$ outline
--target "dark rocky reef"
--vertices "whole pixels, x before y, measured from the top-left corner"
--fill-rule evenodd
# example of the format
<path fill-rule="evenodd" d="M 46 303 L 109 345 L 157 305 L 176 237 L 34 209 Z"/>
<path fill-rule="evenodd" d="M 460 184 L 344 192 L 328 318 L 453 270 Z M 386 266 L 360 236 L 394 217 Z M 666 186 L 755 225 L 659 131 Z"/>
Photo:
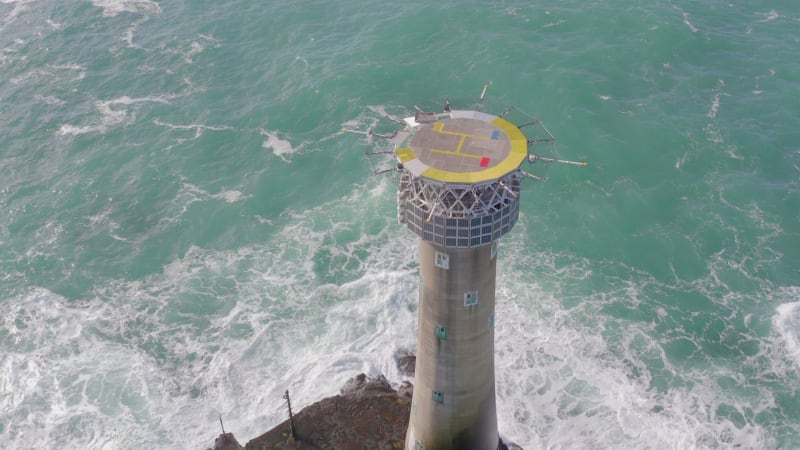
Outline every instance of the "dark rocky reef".
<path fill-rule="evenodd" d="M 394 352 L 394 357 L 395 361 L 401 373 L 406 376 L 413 377 L 415 374 L 416 361 L 416 357 L 413 353 L 408 350 L 400 349 Z"/>
<path fill-rule="evenodd" d="M 349 380 L 342 388 L 339 395 L 324 399 L 305 408 L 294 416 L 295 436 L 292 438 L 288 419 L 266 433 L 249 441 L 244 447 L 248 450 L 311 449 L 393 449 L 402 450 L 409 416 L 412 391 L 411 384 L 407 382 L 396 391 L 382 375 L 373 379 L 361 374 Z"/>
<path fill-rule="evenodd" d="M 338 395 L 324 399 L 304 408 L 293 416 L 295 433 L 293 437 L 288 419 L 267 432 L 251 440 L 243 447 L 237 442 L 232 433 L 221 434 L 216 440 L 213 450 L 282 450 L 286 449 L 339 450 L 403 450 L 414 386 L 405 380 L 396 391 L 382 375 L 372 378 L 360 373 L 346 382 Z M 523 450 L 514 444 L 506 444 L 500 441 L 497 450 Z M 403 361 L 409 364 L 413 375 L 413 355 L 403 354 Z"/>

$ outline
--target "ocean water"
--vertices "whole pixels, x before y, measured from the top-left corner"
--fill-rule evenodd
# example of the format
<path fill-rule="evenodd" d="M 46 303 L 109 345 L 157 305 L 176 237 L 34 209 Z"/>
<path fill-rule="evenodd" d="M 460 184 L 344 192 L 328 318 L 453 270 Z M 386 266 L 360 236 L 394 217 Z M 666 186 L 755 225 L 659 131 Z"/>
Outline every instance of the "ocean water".
<path fill-rule="evenodd" d="M 283 391 L 290 390 L 296 410 L 332 393 L 358 371 L 402 381 L 391 356 L 397 348 L 415 348 L 417 292 L 416 237 L 396 223 L 396 174 L 373 175 L 373 170 L 391 167 L 391 160 L 363 152 L 390 149 L 389 143 L 339 131 L 344 128 L 392 130 L 383 114 L 410 115 L 414 105 L 439 109 L 446 96 L 456 108 L 474 108 L 484 83 L 490 83 L 483 110 L 499 114 L 510 104 L 539 118 L 559 140 L 542 155 L 589 161 L 589 167 L 537 165 L 528 169 L 549 181 L 524 184 L 519 224 L 499 244 L 496 338 L 497 398 L 500 434 L 526 448 L 800 448 L 800 21 L 800 2 L 694 1 L 689 0 L 392 2 L 362 1 L 0 0 L 0 448 L 197 449 L 208 447 L 219 432 L 218 417 L 243 443 L 285 419 Z"/>

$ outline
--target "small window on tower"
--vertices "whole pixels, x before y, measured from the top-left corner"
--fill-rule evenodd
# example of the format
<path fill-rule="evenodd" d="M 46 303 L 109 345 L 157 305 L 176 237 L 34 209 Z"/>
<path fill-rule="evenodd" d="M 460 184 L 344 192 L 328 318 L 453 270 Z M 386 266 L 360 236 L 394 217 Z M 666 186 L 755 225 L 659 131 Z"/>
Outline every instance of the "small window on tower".
<path fill-rule="evenodd" d="M 440 268 L 447 270 L 449 270 L 449 257 L 446 253 L 438 252 L 439 251 L 435 252 L 435 265 Z"/>
<path fill-rule="evenodd" d="M 469 291 L 464 294 L 464 306 L 466 307 L 470 307 L 478 304 L 478 291 L 476 290 L 474 291 Z"/>

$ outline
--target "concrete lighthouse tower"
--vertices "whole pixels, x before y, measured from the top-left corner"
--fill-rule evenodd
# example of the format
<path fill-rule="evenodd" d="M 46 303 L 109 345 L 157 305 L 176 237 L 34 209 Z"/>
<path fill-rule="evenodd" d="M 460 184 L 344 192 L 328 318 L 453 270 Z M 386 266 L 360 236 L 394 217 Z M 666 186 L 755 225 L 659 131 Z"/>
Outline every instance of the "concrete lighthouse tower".
<path fill-rule="evenodd" d="M 405 146 L 394 151 L 400 170 L 398 201 L 398 219 L 421 238 L 419 245 L 420 271 L 418 344 L 414 392 L 405 446 L 405 450 L 492 450 L 498 447 L 498 436 L 495 397 L 494 351 L 495 292 L 497 240 L 510 231 L 518 220 L 520 185 L 524 173 L 519 168 L 528 158 L 528 140 L 518 127 L 504 118 L 477 111 L 450 110 L 446 106 L 444 114 L 418 113 L 415 117 L 405 119 L 412 133 Z"/>

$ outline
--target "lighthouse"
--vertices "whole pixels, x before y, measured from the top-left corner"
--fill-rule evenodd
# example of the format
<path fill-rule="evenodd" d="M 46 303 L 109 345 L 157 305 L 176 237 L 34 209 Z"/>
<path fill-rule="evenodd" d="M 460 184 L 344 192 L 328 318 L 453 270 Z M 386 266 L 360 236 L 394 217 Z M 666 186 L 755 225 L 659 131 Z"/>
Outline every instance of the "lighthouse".
<path fill-rule="evenodd" d="M 531 145 L 556 142 L 554 136 L 536 119 L 514 107 L 510 107 L 497 116 L 480 111 L 488 84 L 484 88 L 476 108 L 471 110 L 454 109 L 447 100 L 441 113 L 426 112 L 418 108 L 415 116 L 402 119 L 387 114 L 383 117 L 402 125 L 403 129 L 387 134 L 347 129 L 343 131 L 386 139 L 396 145 L 393 151 L 366 152 L 367 155 L 392 153 L 396 160 L 396 169 L 375 170 L 375 174 L 399 171 L 399 185 L 397 194 L 398 220 L 419 237 L 419 319 L 414 391 L 405 443 L 405 450 L 493 450 L 499 445 L 495 393 L 494 358 L 495 295 L 498 240 L 513 228 L 519 217 L 521 183 L 524 177 L 540 181 L 546 180 L 521 169 L 523 163 L 547 162 L 586 166 L 587 163 L 552 158 L 528 153 Z M 524 120 L 518 125 L 507 117 L 513 110 Z"/>
<path fill-rule="evenodd" d="M 519 217 L 519 201 L 522 173 L 519 168 L 528 158 L 528 140 L 518 127 L 504 118 L 472 110 L 450 110 L 446 108 L 443 114 L 418 113 L 412 118 L 405 119 L 411 131 L 407 144 L 394 151 L 400 172 L 398 195 L 398 220 L 419 236 L 419 322 L 415 385 L 405 446 L 406 450 L 474 449 L 479 450 L 496 449 L 499 443 L 495 399 L 494 349 L 495 299 L 497 241 L 512 229 Z"/>

